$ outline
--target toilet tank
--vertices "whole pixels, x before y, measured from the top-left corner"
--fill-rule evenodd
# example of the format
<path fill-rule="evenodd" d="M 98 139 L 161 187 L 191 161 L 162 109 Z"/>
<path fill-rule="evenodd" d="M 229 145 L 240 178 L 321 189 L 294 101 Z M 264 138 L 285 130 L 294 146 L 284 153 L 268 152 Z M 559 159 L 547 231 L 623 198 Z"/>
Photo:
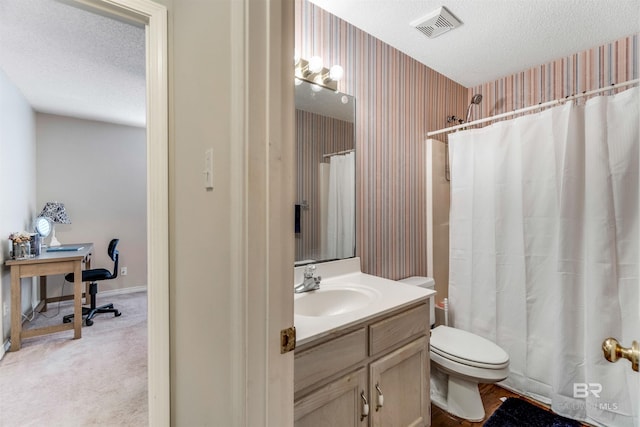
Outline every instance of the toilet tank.
<path fill-rule="evenodd" d="M 411 285 L 417 286 L 431 290 L 435 290 L 435 283 L 434 279 L 430 277 L 416 276 L 412 276 L 397 281 Z M 432 327 L 435 323 L 435 300 L 434 296 L 429 297 L 430 311 L 430 321 Z"/>

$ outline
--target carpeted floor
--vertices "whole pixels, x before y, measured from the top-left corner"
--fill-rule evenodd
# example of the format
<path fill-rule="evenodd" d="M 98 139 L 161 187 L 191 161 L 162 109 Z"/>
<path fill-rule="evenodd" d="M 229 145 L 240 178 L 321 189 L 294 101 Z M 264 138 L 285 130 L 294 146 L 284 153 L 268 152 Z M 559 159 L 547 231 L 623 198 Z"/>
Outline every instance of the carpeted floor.
<path fill-rule="evenodd" d="M 483 427 L 580 427 L 581 423 L 555 414 L 544 410 L 522 399 L 509 397 L 503 403 L 485 423 Z"/>
<path fill-rule="evenodd" d="M 123 313 L 119 318 L 109 314 L 101 314 L 94 318 L 95 324 L 90 327 L 83 326 L 81 340 L 72 340 L 73 332 L 69 331 L 23 340 L 22 349 L 16 352 L 8 352 L 0 362 L 0 427 L 27 426 L 148 426 L 147 377 L 147 327 L 146 292 L 114 295 L 98 295 L 98 304 L 111 302 Z M 26 322 L 23 327 L 27 328 L 60 323 L 63 315 L 72 312 L 72 302 L 66 302 L 59 304 L 50 304 L 48 312 L 36 316 L 33 322 Z"/>

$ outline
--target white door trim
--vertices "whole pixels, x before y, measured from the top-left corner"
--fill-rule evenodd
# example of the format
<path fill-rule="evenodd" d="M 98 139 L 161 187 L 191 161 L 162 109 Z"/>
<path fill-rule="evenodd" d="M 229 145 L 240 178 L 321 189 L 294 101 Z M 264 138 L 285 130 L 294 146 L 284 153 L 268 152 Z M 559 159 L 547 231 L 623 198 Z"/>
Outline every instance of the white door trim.
<path fill-rule="evenodd" d="M 146 30 L 147 146 L 147 214 L 148 328 L 148 384 L 149 426 L 170 426 L 170 376 L 169 353 L 169 229 L 168 126 L 168 49 L 167 8 L 150 0 L 73 0 L 78 4 L 87 6 L 90 10 L 145 25 Z"/>
<path fill-rule="evenodd" d="M 245 426 L 285 427 L 293 425 L 293 352 L 280 354 L 280 331 L 293 325 L 293 287 L 294 235 L 293 222 L 295 191 L 294 96 L 293 62 L 294 40 L 294 2 L 287 0 L 245 0 L 233 12 L 235 28 L 242 27 L 242 34 L 237 33 L 232 36 L 235 41 L 242 36 L 242 55 L 233 56 L 235 69 L 242 71 L 243 81 L 237 81 L 241 101 L 236 105 L 237 123 L 244 123 L 236 132 L 243 144 L 236 144 L 242 181 L 243 207 L 246 222 L 240 251 L 245 297 L 239 304 L 237 323 L 238 327 L 247 326 L 239 334 L 245 338 L 245 370 L 237 373 L 237 379 L 245 378 L 246 384 L 234 392 L 244 392 L 244 396 L 236 396 L 236 406 L 247 416 L 238 416 L 234 425 Z M 242 291 L 238 291 L 237 297 L 242 297 Z"/>

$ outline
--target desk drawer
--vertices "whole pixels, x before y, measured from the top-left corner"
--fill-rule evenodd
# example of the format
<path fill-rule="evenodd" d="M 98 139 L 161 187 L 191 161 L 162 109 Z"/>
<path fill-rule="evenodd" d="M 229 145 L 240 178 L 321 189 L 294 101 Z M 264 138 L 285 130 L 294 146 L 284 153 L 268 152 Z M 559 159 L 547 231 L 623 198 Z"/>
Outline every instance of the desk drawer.
<path fill-rule="evenodd" d="M 428 302 L 419 306 L 371 325 L 369 330 L 370 342 L 370 355 L 372 356 L 407 339 L 415 336 L 427 334 L 429 323 L 429 306 Z"/>

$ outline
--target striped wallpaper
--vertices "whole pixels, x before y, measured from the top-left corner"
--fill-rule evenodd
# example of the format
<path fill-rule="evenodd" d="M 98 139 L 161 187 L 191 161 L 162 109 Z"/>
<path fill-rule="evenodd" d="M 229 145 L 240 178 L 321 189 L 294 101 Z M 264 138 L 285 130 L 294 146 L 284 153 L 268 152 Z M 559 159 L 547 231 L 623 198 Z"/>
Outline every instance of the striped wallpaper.
<path fill-rule="evenodd" d="M 427 131 L 445 126 L 446 117 L 466 108 L 468 93 L 466 88 L 421 64 L 397 50 L 305 0 L 296 0 L 295 48 L 302 58 L 307 59 L 314 55 L 321 56 L 327 65 L 341 64 L 344 68 L 346 77 L 338 83 L 338 89 L 356 97 L 356 221 L 357 233 L 356 254 L 361 257 L 363 272 L 392 279 L 397 279 L 413 275 L 427 275 L 427 266 L 425 164 L 425 136 Z"/>
<path fill-rule="evenodd" d="M 345 69 L 345 78 L 338 83 L 338 90 L 356 96 L 356 151 L 357 237 L 356 252 L 361 258 L 363 272 L 393 279 L 427 274 L 426 218 L 424 146 L 426 132 L 449 126 L 445 118 L 451 115 L 464 116 L 471 96 L 480 92 L 484 98 L 478 109 L 474 107 L 472 119 L 477 119 L 639 77 L 639 56 L 638 35 L 634 35 L 491 82 L 472 88 L 466 88 L 410 58 L 397 50 L 305 0 L 296 0 L 295 15 L 295 48 L 302 58 L 320 55 L 327 65 L 341 64 Z"/>
<path fill-rule="evenodd" d="M 472 120 L 490 116 L 588 91 L 639 78 L 639 46 L 638 33 L 621 39 L 544 64 L 510 76 L 469 89 L 467 96 L 469 100 L 473 94 L 479 93 L 483 95 L 483 101 L 475 111 Z M 464 114 L 464 110 L 460 110 L 456 114 Z M 577 102 L 584 102 L 583 98 Z"/>
<path fill-rule="evenodd" d="M 354 148 L 354 127 L 352 123 L 296 109 L 295 131 L 296 147 L 296 178 L 298 183 L 296 191 L 296 204 L 301 204 L 306 201 L 308 208 L 302 208 L 300 221 L 301 232 L 296 234 L 295 260 L 319 259 L 321 220 L 320 222 L 319 169 L 320 163 L 328 163 L 330 159 L 324 158 L 324 154 L 330 154 Z"/>

